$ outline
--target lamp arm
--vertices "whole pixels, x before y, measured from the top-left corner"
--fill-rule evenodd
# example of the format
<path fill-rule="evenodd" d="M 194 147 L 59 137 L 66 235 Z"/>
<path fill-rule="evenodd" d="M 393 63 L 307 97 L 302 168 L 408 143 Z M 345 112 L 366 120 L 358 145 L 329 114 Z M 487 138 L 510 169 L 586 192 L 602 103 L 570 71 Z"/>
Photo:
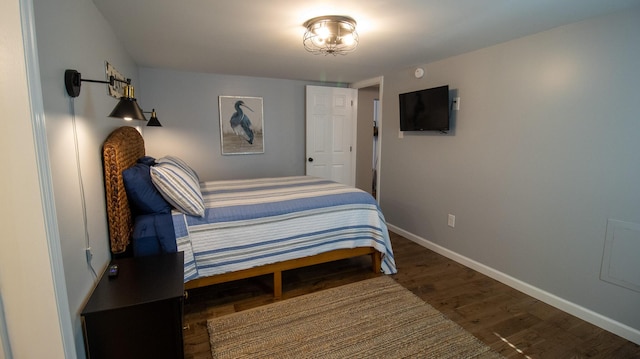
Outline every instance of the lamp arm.
<path fill-rule="evenodd" d="M 131 85 L 131 79 L 129 78 L 125 79 L 127 80 L 123 80 L 116 78 L 112 74 L 110 77 L 110 84 L 113 86 L 115 82 L 115 81 L 129 85 Z"/>
<path fill-rule="evenodd" d="M 81 74 L 78 71 L 69 69 L 65 71 L 65 87 L 69 96 L 73 97 L 77 97 L 79 95 L 80 91 L 81 82 L 104 83 L 113 86 L 116 81 L 130 85 L 131 83 L 131 79 L 121 80 L 112 75 L 109 76 L 109 81 L 86 79 L 82 78 Z"/>
<path fill-rule="evenodd" d="M 80 78 L 80 81 L 84 82 L 101 83 L 107 83 L 112 86 L 114 86 L 115 82 L 118 82 L 123 83 L 129 85 L 131 84 L 131 79 L 121 80 L 110 74 L 109 81 L 95 80 Z"/>

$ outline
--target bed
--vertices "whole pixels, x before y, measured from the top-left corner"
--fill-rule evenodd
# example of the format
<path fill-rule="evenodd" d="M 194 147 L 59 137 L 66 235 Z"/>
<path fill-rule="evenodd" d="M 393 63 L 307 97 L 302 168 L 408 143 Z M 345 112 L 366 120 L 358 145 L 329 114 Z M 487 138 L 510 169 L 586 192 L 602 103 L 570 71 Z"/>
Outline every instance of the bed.
<path fill-rule="evenodd" d="M 396 272 L 392 249 L 384 218 L 373 198 L 366 192 L 323 179 L 306 176 L 300 176 L 223 181 L 200 181 L 197 174 L 182 160 L 169 156 L 157 159 L 145 155 L 144 139 L 134 127 L 123 126 L 113 131 L 104 142 L 103 151 L 107 212 L 111 252 L 115 255 L 132 252 L 141 255 L 157 252 L 183 251 L 185 258 L 185 289 L 191 289 L 234 280 L 269 274 L 273 274 L 273 293 L 276 298 L 282 297 L 282 271 L 359 256 L 371 256 L 373 272 L 391 274 Z M 141 191 L 132 190 L 132 178 L 137 181 L 148 175 L 155 185 L 148 190 L 158 190 L 169 205 L 141 210 L 138 197 Z M 191 178 L 184 183 L 165 180 L 162 176 L 169 173 L 167 169 L 184 174 L 178 179 Z M 174 198 L 175 194 L 165 192 L 165 187 L 190 189 Z"/>

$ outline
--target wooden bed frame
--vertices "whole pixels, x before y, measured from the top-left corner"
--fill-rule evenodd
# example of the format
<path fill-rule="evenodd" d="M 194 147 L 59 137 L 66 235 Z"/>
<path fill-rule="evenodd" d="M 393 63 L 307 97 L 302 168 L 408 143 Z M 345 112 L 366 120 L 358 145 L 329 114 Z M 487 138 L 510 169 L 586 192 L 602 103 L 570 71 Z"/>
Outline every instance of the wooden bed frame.
<path fill-rule="evenodd" d="M 120 254 L 126 252 L 129 246 L 133 230 L 133 221 L 122 178 L 122 171 L 134 165 L 139 158 L 145 156 L 144 140 L 138 131 L 132 127 L 124 126 L 113 131 L 104 142 L 103 153 L 108 224 L 110 237 L 110 246 L 112 254 Z M 278 299 L 282 297 L 282 271 L 349 258 L 365 255 L 370 255 L 372 259 L 372 268 L 375 273 L 381 273 L 381 253 L 371 247 L 360 247 L 352 249 L 341 249 L 310 256 L 212 276 L 195 279 L 185 283 L 185 289 L 192 289 L 225 282 L 268 274 L 273 274 L 273 283 L 274 297 Z"/>

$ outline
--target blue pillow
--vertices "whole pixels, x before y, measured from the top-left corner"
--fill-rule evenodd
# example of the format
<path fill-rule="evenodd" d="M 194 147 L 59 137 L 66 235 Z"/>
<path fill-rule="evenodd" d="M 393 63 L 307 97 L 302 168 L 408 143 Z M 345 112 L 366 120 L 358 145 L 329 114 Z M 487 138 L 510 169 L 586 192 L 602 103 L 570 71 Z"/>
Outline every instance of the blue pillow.
<path fill-rule="evenodd" d="M 157 255 L 161 253 L 160 243 L 158 242 L 155 231 L 153 215 L 142 215 L 136 217 L 134 221 L 134 227 L 132 235 L 133 251 L 134 256 L 137 257 L 153 255 Z"/>
<path fill-rule="evenodd" d="M 143 156 L 137 160 L 137 163 L 146 164 L 144 165 L 152 166 L 156 164 L 156 160 L 154 157 L 148 156 Z"/>
<path fill-rule="evenodd" d="M 152 182 L 150 174 L 150 166 L 140 163 L 138 163 L 122 172 L 123 178 L 126 193 L 134 215 L 150 214 L 157 213 L 170 213 L 172 207 L 162 196 Z"/>
<path fill-rule="evenodd" d="M 175 253 L 177 250 L 177 244 L 171 214 L 167 213 L 144 215 L 136 217 L 134 224 L 134 228 L 132 236 L 133 241 L 133 252 L 136 257 L 142 256 L 155 255 L 166 253 Z"/>

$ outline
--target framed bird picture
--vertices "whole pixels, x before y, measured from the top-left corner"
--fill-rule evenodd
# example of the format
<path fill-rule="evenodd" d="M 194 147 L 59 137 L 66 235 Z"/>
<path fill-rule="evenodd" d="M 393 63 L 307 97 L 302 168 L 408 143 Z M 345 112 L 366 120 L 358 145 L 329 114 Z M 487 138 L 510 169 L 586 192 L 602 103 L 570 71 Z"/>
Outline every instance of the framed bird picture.
<path fill-rule="evenodd" d="M 223 155 L 250 154 L 259 154 L 264 153 L 264 130 L 263 107 L 263 99 L 259 97 L 229 96 L 219 96 L 221 149 Z"/>

